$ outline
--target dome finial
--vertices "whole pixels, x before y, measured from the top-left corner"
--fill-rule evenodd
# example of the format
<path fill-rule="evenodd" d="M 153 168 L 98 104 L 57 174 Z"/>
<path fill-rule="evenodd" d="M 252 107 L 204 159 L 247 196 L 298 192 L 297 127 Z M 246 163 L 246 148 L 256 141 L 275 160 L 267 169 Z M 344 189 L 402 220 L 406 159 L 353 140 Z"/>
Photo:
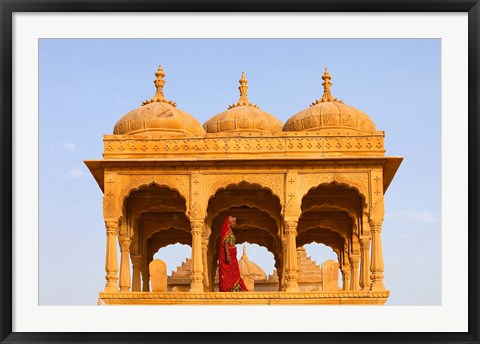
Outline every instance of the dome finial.
<path fill-rule="evenodd" d="M 242 72 L 242 75 L 240 80 L 239 81 L 240 85 L 238 88 L 240 92 L 240 97 L 238 102 L 229 106 L 228 109 L 239 106 L 249 106 L 253 107 L 258 108 L 258 106 L 254 104 L 251 103 L 248 98 L 247 95 L 248 86 L 247 85 L 248 81 L 245 76 L 245 72 Z"/>
<path fill-rule="evenodd" d="M 241 257 L 247 257 L 246 248 L 246 244 L 244 244 L 243 247 L 243 256 Z"/>
<path fill-rule="evenodd" d="M 342 103 L 344 102 L 336 98 L 334 98 L 330 91 L 330 88 L 332 84 L 330 81 L 332 77 L 331 76 L 328 71 L 328 68 L 325 68 L 325 71 L 322 77 L 324 81 L 322 84 L 324 88 L 324 93 L 321 99 L 317 100 L 311 104 L 311 106 L 315 105 L 321 102 L 331 102 L 333 101 Z"/>
<path fill-rule="evenodd" d="M 328 71 L 328 68 L 325 68 L 325 71 L 322 77 L 322 79 L 325 81 L 321 84 L 324 86 L 324 98 L 328 98 L 326 99 L 331 100 L 333 99 L 333 97 L 330 92 L 330 88 L 332 84 L 330 81 L 331 80 L 331 76 Z"/>
<path fill-rule="evenodd" d="M 142 106 L 153 102 L 164 102 L 176 107 L 176 103 L 170 100 L 166 99 L 163 93 L 163 88 L 165 84 L 165 79 L 164 81 L 165 73 L 161 65 L 160 65 L 155 73 L 156 79 L 155 81 L 154 79 L 154 84 L 156 88 L 156 92 L 153 97 L 149 100 L 142 102 Z"/>

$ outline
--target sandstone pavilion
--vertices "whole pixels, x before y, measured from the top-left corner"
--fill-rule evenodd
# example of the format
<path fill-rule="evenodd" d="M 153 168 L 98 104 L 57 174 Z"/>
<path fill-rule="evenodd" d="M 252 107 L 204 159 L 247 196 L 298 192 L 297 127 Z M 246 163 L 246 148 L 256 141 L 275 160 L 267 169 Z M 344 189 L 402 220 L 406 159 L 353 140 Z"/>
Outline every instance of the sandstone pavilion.
<path fill-rule="evenodd" d="M 116 304 L 384 304 L 390 294 L 384 285 L 384 267 L 382 249 L 382 224 L 384 216 L 384 195 L 402 161 L 401 157 L 385 156 L 384 131 L 378 130 L 368 115 L 336 98 L 331 93 L 331 77 L 326 69 L 322 77 L 324 92 L 322 97 L 289 118 L 285 124 L 271 114 L 252 104 L 247 96 L 247 81 L 243 73 L 240 82 L 240 96 L 239 101 L 202 124 L 163 95 L 165 71 L 159 66 L 155 79 L 156 94 L 118 120 L 111 135 L 104 135 L 103 159 L 84 161 L 103 192 L 103 211 L 106 235 L 106 285 L 99 295 L 99 303 Z M 265 247 L 274 256 L 275 276 L 265 276 L 257 269 L 251 274 L 244 267 L 242 273 L 251 287 L 247 293 L 216 292 L 217 260 L 221 225 L 228 214 L 238 218 L 234 232 L 238 244 L 247 242 Z M 177 269 L 177 282 L 173 274 L 167 278 L 164 269 L 152 257 L 161 248 L 177 242 L 191 246 L 191 260 Z M 303 245 L 314 242 L 327 245 L 336 253 L 338 260 L 325 267 L 314 267 L 306 261 Z"/>

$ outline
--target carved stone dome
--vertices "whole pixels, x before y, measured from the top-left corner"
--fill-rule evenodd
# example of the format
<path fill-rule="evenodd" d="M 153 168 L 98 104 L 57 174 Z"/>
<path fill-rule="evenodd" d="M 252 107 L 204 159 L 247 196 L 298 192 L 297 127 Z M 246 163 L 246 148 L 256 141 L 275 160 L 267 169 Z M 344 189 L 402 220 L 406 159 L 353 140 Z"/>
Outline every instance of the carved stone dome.
<path fill-rule="evenodd" d="M 330 91 L 331 82 L 330 81 L 331 77 L 326 68 L 323 77 L 322 75 L 324 89 L 324 93 L 322 98 L 312 103 L 310 107 L 299 112 L 290 118 L 283 127 L 283 131 L 310 131 L 331 130 L 340 129 L 338 130 L 357 132 L 369 132 L 376 131 L 375 125 L 369 116 L 360 110 L 346 104 L 342 101 L 333 97 Z"/>
<path fill-rule="evenodd" d="M 136 134 L 147 134 L 151 136 L 181 136 L 197 137 L 205 135 L 205 131 L 200 123 L 190 114 L 177 108 L 175 102 L 166 99 L 163 94 L 164 78 L 165 74 L 161 66 L 160 66 L 155 74 L 157 78 L 154 82 L 156 89 L 155 95 L 149 100 L 142 102 L 142 106 L 129 112 L 116 123 L 113 134 L 117 135 Z"/>
<path fill-rule="evenodd" d="M 249 259 L 246 253 L 246 247 L 244 244 L 243 250 L 243 254 L 241 258 L 238 262 L 241 276 L 252 275 L 253 275 L 255 281 L 256 280 L 263 280 L 267 278 L 267 276 L 263 269 L 255 263 L 249 260 Z"/>
<path fill-rule="evenodd" d="M 204 125 L 204 127 L 207 133 L 236 132 L 246 131 L 247 132 L 281 132 L 283 124 L 282 122 L 271 114 L 264 111 L 260 110 L 258 106 L 250 102 L 247 97 L 247 80 L 243 72 L 240 81 L 240 98 L 237 103 L 229 106 L 227 110 L 216 115 L 209 119 Z"/>

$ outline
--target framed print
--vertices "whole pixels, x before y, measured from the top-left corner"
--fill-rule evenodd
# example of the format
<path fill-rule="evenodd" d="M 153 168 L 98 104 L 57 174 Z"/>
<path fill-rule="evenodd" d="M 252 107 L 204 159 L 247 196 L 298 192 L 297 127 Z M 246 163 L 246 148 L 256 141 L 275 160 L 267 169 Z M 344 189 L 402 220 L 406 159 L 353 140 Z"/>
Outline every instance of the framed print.
<path fill-rule="evenodd" d="M 101 2 L 57 3 L 2 1 L 2 121 L 1 342 L 158 342 L 183 341 L 287 342 L 431 341 L 478 342 L 478 84 L 478 1 L 411 3 L 378 2 L 246 3 Z"/>

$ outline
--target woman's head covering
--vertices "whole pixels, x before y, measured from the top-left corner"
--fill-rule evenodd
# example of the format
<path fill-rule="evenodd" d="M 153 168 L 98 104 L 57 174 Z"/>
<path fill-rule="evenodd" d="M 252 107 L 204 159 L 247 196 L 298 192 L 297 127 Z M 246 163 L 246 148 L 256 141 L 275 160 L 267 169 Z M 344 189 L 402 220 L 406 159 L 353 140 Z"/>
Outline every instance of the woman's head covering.
<path fill-rule="evenodd" d="M 227 216 L 227 217 L 224 222 L 221 229 L 221 236 L 222 240 L 231 232 L 231 228 L 229 223 L 232 216 Z"/>

